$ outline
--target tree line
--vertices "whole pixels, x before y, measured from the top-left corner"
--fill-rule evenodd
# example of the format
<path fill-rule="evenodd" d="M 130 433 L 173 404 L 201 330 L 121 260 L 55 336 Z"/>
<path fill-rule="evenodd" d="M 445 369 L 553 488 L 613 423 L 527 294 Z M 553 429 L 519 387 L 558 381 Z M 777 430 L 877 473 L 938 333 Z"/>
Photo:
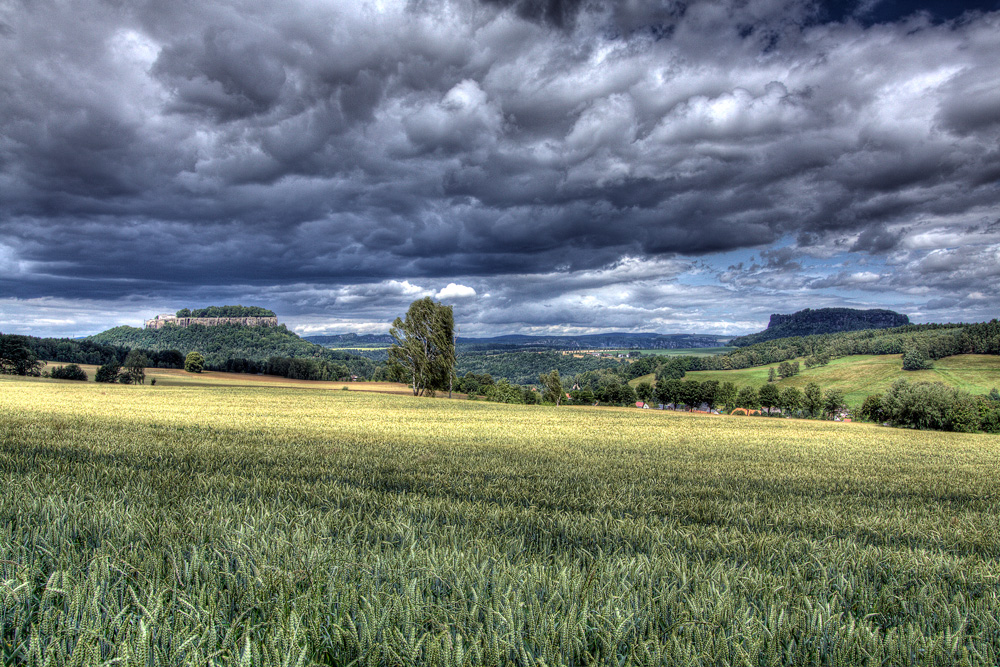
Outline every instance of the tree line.
<path fill-rule="evenodd" d="M 255 317 L 276 317 L 276 314 L 271 310 L 255 306 L 247 307 L 239 305 L 233 306 L 214 306 L 198 309 L 191 309 L 185 308 L 181 309 L 176 312 L 176 317 L 181 318 L 232 318 Z"/>
<path fill-rule="evenodd" d="M 973 396 L 968 393 L 940 383 L 919 382 L 912 383 L 905 379 L 899 379 L 885 392 L 867 396 L 857 414 L 862 420 L 907 428 L 965 432 L 1000 433 L 1000 392 L 995 388 L 986 396 Z"/>

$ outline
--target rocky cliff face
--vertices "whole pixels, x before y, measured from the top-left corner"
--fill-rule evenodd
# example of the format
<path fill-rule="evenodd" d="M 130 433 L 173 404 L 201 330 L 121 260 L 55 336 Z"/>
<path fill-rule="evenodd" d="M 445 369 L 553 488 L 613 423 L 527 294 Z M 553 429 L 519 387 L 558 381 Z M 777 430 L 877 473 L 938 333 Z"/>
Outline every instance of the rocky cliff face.
<path fill-rule="evenodd" d="M 145 322 L 145 329 L 158 329 L 168 326 L 188 327 L 194 325 L 215 326 L 229 324 L 233 324 L 245 326 L 278 326 L 277 317 L 246 317 L 224 318 L 165 317 L 160 316 Z"/>
<path fill-rule="evenodd" d="M 816 333 L 830 333 L 840 331 L 874 328 L 890 328 L 909 324 L 908 316 L 893 311 L 880 309 L 862 310 L 846 308 L 827 308 L 814 310 L 807 309 L 791 314 L 771 314 L 767 329 L 789 324 L 804 329 L 816 329 Z"/>

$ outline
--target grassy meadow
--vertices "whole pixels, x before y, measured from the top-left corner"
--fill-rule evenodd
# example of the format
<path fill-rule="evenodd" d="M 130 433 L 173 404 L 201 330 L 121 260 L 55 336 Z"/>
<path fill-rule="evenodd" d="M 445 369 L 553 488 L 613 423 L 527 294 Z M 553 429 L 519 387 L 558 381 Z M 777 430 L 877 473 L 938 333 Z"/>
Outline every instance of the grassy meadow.
<path fill-rule="evenodd" d="M 1000 449 L 996 436 L 896 430 L 862 424 L 708 416 L 631 409 L 553 408 L 425 399 L 371 392 L 240 386 L 124 386 L 0 378 L 0 665 L 997 665 L 1000 660 Z"/>
<path fill-rule="evenodd" d="M 988 394 L 993 387 L 1000 387 L 1000 357 L 993 355 L 969 355 L 947 357 L 934 361 L 932 369 L 920 371 L 902 371 L 901 355 L 856 355 L 833 359 L 826 365 L 806 369 L 800 358 L 800 373 L 794 377 L 777 381 L 779 387 L 794 386 L 802 389 L 810 382 L 816 382 L 823 390 L 836 389 L 843 391 L 849 406 L 859 406 L 867 395 L 886 391 L 897 379 L 906 379 L 912 382 L 941 382 L 974 394 Z M 777 372 L 778 363 L 746 369 L 727 371 L 693 371 L 686 374 L 684 379 L 693 379 L 702 382 L 709 380 L 730 381 L 739 386 L 761 386 L 767 382 L 769 368 L 774 367 Z"/>
<path fill-rule="evenodd" d="M 147 368 L 145 372 L 147 386 L 154 378 L 158 387 L 260 387 L 283 388 L 306 388 L 318 390 L 343 390 L 346 386 L 348 391 L 360 391 L 412 395 L 412 390 L 408 385 L 392 382 L 356 382 L 300 380 L 269 375 L 262 375 L 216 371 L 205 371 L 198 373 L 190 373 L 180 369 Z M 93 382 L 99 366 L 90 364 L 77 364 L 87 373 L 89 381 Z M 42 370 L 47 370 L 66 365 L 66 363 L 49 361 Z M 461 394 L 454 394 L 462 399 L 466 397 Z"/>

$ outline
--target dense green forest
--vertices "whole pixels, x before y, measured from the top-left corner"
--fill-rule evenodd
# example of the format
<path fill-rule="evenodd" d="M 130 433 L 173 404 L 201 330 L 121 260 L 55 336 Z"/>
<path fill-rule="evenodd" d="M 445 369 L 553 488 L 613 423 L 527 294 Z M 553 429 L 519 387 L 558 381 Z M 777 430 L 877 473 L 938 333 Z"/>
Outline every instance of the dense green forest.
<path fill-rule="evenodd" d="M 131 348 L 119 345 L 98 342 L 90 339 L 44 338 L 30 336 L 0 335 L 0 338 L 13 340 L 30 350 L 36 359 L 68 363 L 101 365 L 113 362 L 123 364 Z M 148 358 L 150 367 L 169 368 L 183 368 L 184 356 L 176 349 L 161 349 L 137 348 Z"/>
<path fill-rule="evenodd" d="M 274 327 L 250 327 L 233 324 L 214 326 L 167 327 L 162 329 L 141 329 L 125 326 L 116 327 L 91 337 L 91 341 L 101 344 L 156 351 L 161 350 L 179 350 L 183 355 L 195 349 L 204 355 L 207 369 L 237 372 L 268 372 L 270 359 L 310 359 L 340 364 L 349 369 L 350 374 L 368 378 L 373 374 L 378 364 L 368 359 L 343 351 L 329 350 L 305 341 L 282 325 Z"/>
<path fill-rule="evenodd" d="M 894 328 L 909 324 L 909 318 L 905 315 L 889 310 L 878 309 L 862 310 L 847 308 L 807 309 L 791 314 L 772 314 L 767 328 L 761 332 L 732 339 L 728 345 L 742 347 L 781 338 L 816 335 L 861 330 Z"/>
<path fill-rule="evenodd" d="M 214 306 L 198 309 L 189 309 L 185 308 L 176 312 L 176 317 L 211 318 L 231 318 L 254 317 L 277 317 L 273 311 L 261 307 L 253 306 L 247 307 L 239 305 L 231 306 Z"/>
<path fill-rule="evenodd" d="M 464 353 L 460 351 L 456 360 L 456 371 L 459 376 L 463 376 L 467 373 L 488 374 L 496 378 L 505 378 L 514 384 L 532 384 L 538 382 L 538 375 L 558 368 L 561 375 L 567 376 L 599 369 L 615 369 L 625 365 L 617 359 L 590 356 L 576 357 L 552 351 L 524 351 L 491 353 Z"/>

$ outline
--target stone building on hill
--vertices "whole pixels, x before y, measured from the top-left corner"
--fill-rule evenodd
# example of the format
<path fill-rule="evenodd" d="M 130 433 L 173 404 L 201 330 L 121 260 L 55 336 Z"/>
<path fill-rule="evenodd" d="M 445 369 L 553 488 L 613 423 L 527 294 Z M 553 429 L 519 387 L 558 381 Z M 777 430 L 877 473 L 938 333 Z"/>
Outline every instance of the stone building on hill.
<path fill-rule="evenodd" d="M 168 313 L 158 315 L 154 318 L 145 321 L 145 329 L 159 329 L 169 326 L 188 327 L 194 325 L 215 326 L 229 324 L 235 324 L 245 326 L 278 326 L 277 316 L 265 317 L 179 317 Z"/>

